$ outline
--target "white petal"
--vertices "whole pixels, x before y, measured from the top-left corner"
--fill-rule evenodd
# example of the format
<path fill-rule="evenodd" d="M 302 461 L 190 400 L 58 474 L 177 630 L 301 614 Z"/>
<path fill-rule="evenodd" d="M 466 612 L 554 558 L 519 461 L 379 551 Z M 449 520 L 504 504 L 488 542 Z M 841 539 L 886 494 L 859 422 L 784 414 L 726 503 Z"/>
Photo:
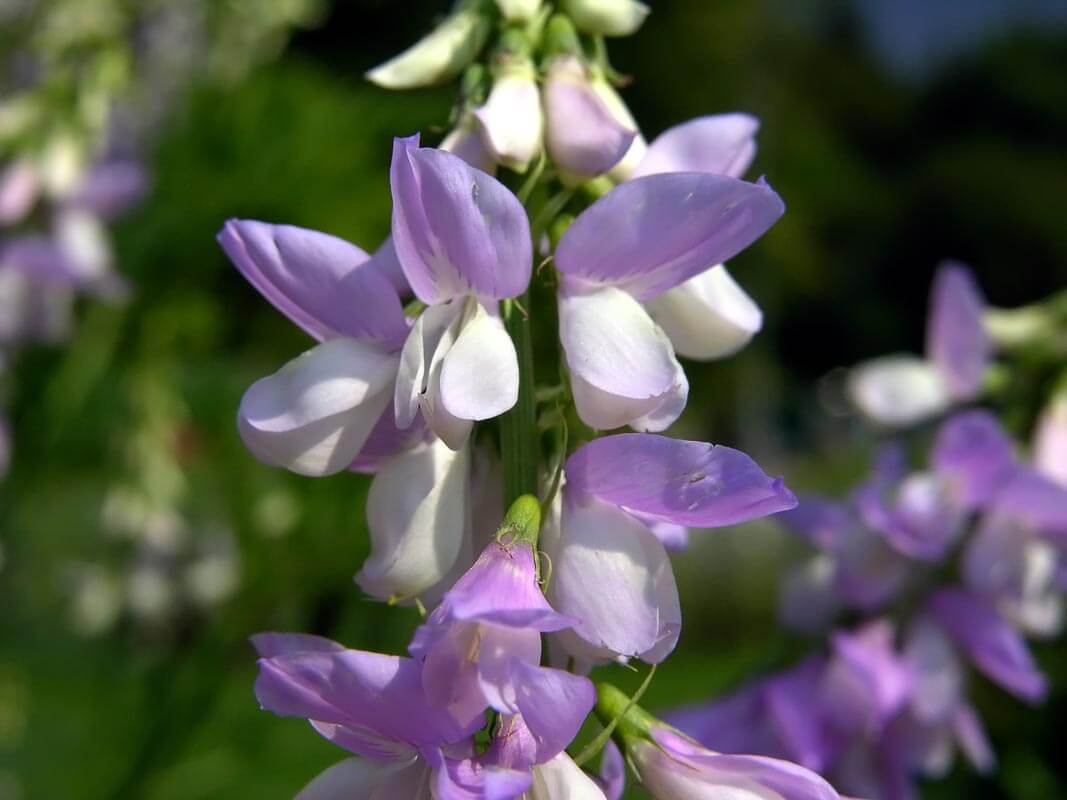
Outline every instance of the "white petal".
<path fill-rule="evenodd" d="M 532 65 L 521 63 L 497 76 L 486 104 L 475 111 L 475 118 L 482 129 L 484 140 L 496 159 L 506 166 L 520 172 L 525 171 L 530 163 L 541 152 L 544 123 L 540 95 Z"/>
<path fill-rule="evenodd" d="M 367 516 L 372 546 L 371 553 L 356 579 L 364 592 L 380 598 L 416 596 L 442 579 L 450 570 L 460 553 L 469 525 L 468 489 L 469 477 L 469 454 L 466 448 L 457 452 L 450 449 L 442 442 L 436 441 L 387 461 L 373 479 L 367 501 Z"/>
<path fill-rule="evenodd" d="M 369 343 L 341 337 L 319 345 L 290 362 L 276 373 L 253 384 L 243 396 L 238 415 L 239 431 L 245 443 L 256 456 L 267 463 L 309 475 L 326 475 L 345 469 L 356 456 L 388 404 L 391 384 L 396 372 L 397 357 Z"/>
<path fill-rule="evenodd" d="M 451 414 L 461 419 L 484 420 L 498 416 L 514 406 L 518 399 L 519 377 L 517 355 L 514 345 L 501 320 L 478 305 L 473 317 L 464 324 L 455 343 L 444 358 L 440 378 L 441 402 Z"/>
<path fill-rule="evenodd" d="M 605 795 L 596 782 L 575 763 L 567 753 L 563 752 L 544 763 L 534 767 L 532 771 L 533 782 L 526 796 L 530 800 L 605 800 Z"/>
<path fill-rule="evenodd" d="M 612 36 L 628 36 L 637 31 L 649 13 L 648 6 L 636 0 L 563 0 L 563 8 L 571 17 L 578 28 L 584 32 L 597 35 Z"/>
<path fill-rule="evenodd" d="M 326 769 L 313 780 L 296 796 L 295 800 L 371 800 L 383 776 L 389 772 L 392 768 L 361 758 L 352 757 L 344 760 Z"/>
<path fill-rule="evenodd" d="M 443 337 L 447 335 L 448 329 L 456 323 L 463 309 L 460 302 L 427 307 L 417 318 L 406 340 L 401 352 L 394 397 L 397 426 L 403 429 L 409 427 L 418 412 L 420 397 L 426 392 L 429 372 L 429 363 Z"/>
<path fill-rule="evenodd" d="M 950 398 L 944 380 L 932 364 L 915 356 L 903 355 L 889 355 L 865 363 L 853 369 L 848 380 L 848 392 L 852 401 L 862 413 L 876 423 L 894 427 L 911 425 L 939 414 L 949 408 Z"/>
<path fill-rule="evenodd" d="M 541 0 L 496 0 L 496 3 L 505 19 L 509 21 L 529 22 L 536 16 L 541 7 Z"/>
<path fill-rule="evenodd" d="M 673 648 L 680 625 L 677 592 L 669 561 L 663 546 L 647 527 L 618 507 L 588 497 L 580 503 L 565 501 L 558 545 L 553 563 L 553 576 L 549 589 L 554 607 L 562 613 L 579 619 L 574 632 L 595 648 L 603 648 L 621 656 L 638 656 L 659 661 Z"/>
<path fill-rule="evenodd" d="M 645 303 L 646 307 L 653 320 L 662 327 L 671 340 L 677 353 L 683 356 L 699 360 L 709 360 L 729 356 L 743 348 L 762 327 L 762 313 L 756 304 L 733 279 L 724 266 L 718 265 Z"/>
<path fill-rule="evenodd" d="M 572 381 L 577 410 L 582 420 L 594 428 L 609 429 L 630 423 L 655 411 L 679 389 L 679 366 L 669 339 L 634 298 L 622 290 L 606 287 L 589 292 L 561 295 L 559 301 L 560 335 Z"/>

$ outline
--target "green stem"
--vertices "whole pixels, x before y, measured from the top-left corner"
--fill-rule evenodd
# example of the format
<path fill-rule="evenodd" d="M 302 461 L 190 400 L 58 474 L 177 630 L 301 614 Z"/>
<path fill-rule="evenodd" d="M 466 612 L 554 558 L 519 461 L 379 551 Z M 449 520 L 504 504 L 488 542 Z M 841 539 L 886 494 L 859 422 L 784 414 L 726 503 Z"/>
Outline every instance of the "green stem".
<path fill-rule="evenodd" d="M 509 505 L 523 494 L 537 494 L 539 458 L 539 446 L 536 422 L 536 411 L 535 386 L 529 311 L 529 291 L 515 302 L 508 303 L 505 312 L 505 322 L 516 348 L 519 371 L 519 389 L 517 404 L 500 419 L 501 454 L 503 463 L 504 475 L 505 502 Z"/>
<path fill-rule="evenodd" d="M 629 729 L 637 730 L 641 734 L 647 734 L 648 721 L 653 719 L 637 705 L 643 695 L 648 688 L 656 672 L 657 665 L 653 664 L 641 685 L 632 697 L 628 697 L 619 690 L 610 684 L 598 684 L 598 703 L 595 711 L 605 724 L 603 729 L 573 760 L 580 766 L 586 763 L 602 750 L 619 725 L 625 722 Z M 628 735 L 633 735 L 632 730 L 627 730 Z"/>

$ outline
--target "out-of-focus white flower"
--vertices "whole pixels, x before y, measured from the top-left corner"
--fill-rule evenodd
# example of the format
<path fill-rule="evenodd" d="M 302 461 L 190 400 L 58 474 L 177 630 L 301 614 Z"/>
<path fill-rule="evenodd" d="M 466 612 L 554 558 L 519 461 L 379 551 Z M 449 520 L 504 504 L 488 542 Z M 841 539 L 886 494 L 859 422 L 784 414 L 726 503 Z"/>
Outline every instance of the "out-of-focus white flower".
<path fill-rule="evenodd" d="M 541 9 L 542 4 L 542 0 L 496 0 L 496 3 L 505 19 L 509 21 L 518 22 L 527 22 L 533 19 Z"/>
<path fill-rule="evenodd" d="M 847 391 L 851 400 L 861 412 L 875 422 L 894 427 L 910 425 L 938 414 L 949 408 L 951 400 L 945 381 L 934 365 L 921 358 L 905 354 L 884 356 L 864 363 L 853 369 L 848 378 Z"/>

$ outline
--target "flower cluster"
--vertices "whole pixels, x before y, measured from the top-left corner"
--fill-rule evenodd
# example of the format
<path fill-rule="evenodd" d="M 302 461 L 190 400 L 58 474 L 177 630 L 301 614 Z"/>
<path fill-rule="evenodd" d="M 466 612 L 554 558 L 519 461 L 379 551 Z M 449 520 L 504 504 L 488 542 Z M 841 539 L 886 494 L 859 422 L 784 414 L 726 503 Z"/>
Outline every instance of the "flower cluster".
<path fill-rule="evenodd" d="M 708 705 L 680 710 L 671 720 L 706 745 L 730 753 L 759 753 L 794 760 L 830 778 L 842 790 L 859 796 L 896 800 L 918 797 L 917 780 L 944 776 L 959 750 L 976 771 L 991 771 L 995 759 L 978 714 L 967 697 L 976 673 L 1027 703 L 1041 703 L 1049 684 L 1029 652 L 1027 637 L 1048 638 L 1061 632 L 1067 580 L 1067 482 L 1064 477 L 1062 401 L 1054 401 L 1043 415 L 1029 460 L 1019 456 L 1015 443 L 992 413 L 983 409 L 958 410 L 940 425 L 923 467 L 911 470 L 904 447 L 892 444 L 880 450 L 870 477 L 843 501 L 809 496 L 780 519 L 815 548 L 816 553 L 785 580 L 780 614 L 786 626 L 826 638 L 826 645 L 791 668 L 751 682 Z M 877 378 L 886 408 L 906 406 L 917 393 L 911 378 L 921 368 L 939 376 L 925 386 L 953 386 L 955 394 L 938 394 L 940 408 L 977 392 L 989 357 L 979 295 L 968 273 L 956 264 L 937 271 L 929 339 L 931 365 Z M 872 377 L 867 366 L 853 379 L 862 385 Z"/>
<path fill-rule="evenodd" d="M 262 706 L 281 715 L 307 718 L 318 733 L 355 755 L 313 780 L 300 797 L 506 798 L 618 798 L 625 781 L 618 750 L 608 749 L 598 776 L 581 769 L 614 730 L 640 781 L 657 799 L 738 796 L 833 800 L 838 794 L 817 774 L 784 760 L 714 753 L 649 715 L 612 687 L 585 677 L 598 664 L 639 659 L 655 666 L 675 649 L 683 621 L 668 550 L 684 547 L 689 529 L 733 525 L 795 507 L 794 494 L 737 449 L 659 436 L 685 410 L 689 384 L 677 356 L 712 359 L 738 351 L 761 326 L 760 310 L 721 266 L 765 234 L 785 208 L 768 184 L 740 179 L 755 154 L 756 120 L 739 113 L 702 118 L 670 130 L 647 146 L 612 88 L 601 36 L 631 34 L 648 10 L 633 0 L 569 0 L 553 15 L 538 2 L 462 2 L 426 39 L 368 75 L 382 86 L 405 89 L 465 75 L 454 128 L 439 148 L 422 147 L 418 135 L 394 139 L 390 167 L 391 233 L 373 255 L 329 234 L 252 220 L 230 220 L 219 234 L 220 245 L 251 285 L 318 344 L 246 390 L 238 411 L 237 428 L 248 449 L 263 463 L 313 477 L 356 471 L 374 474 L 366 506 L 372 551 L 354 579 L 367 595 L 425 611 L 404 656 L 359 651 L 306 634 L 262 634 L 253 640 L 261 658 L 256 694 Z M 566 750 L 595 706 L 605 730 L 587 751 L 572 758 Z M 559 382 L 537 382 L 531 361 L 534 345 L 543 361 L 558 363 Z"/>

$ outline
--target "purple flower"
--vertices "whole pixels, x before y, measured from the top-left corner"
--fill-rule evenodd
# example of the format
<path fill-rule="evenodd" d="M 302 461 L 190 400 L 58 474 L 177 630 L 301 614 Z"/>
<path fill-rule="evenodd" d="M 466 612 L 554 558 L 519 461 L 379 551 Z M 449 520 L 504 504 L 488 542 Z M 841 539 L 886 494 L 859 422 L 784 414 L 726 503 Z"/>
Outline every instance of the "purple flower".
<path fill-rule="evenodd" d="M 442 708 L 475 706 L 490 707 L 503 714 L 521 716 L 534 744 L 534 763 L 542 763 L 556 756 L 573 738 L 595 702 L 595 692 L 589 679 L 540 665 L 542 634 L 570 627 L 575 621 L 553 610 L 538 585 L 533 550 L 527 541 L 492 541 L 472 567 L 455 584 L 414 637 L 409 650 L 422 663 L 422 684 L 430 702 Z"/>
<path fill-rule="evenodd" d="M 576 451 L 567 462 L 563 503 L 558 523 L 546 525 L 543 544 L 554 566 L 549 594 L 558 609 L 577 620 L 573 630 L 559 636 L 567 651 L 587 661 L 634 656 L 654 664 L 667 656 L 676 645 L 681 623 L 676 586 L 664 546 L 648 526 L 648 521 L 696 527 L 716 527 L 751 520 L 792 507 L 796 500 L 780 479 L 769 478 L 743 453 L 725 447 L 640 434 L 625 434 L 596 439 Z"/>
<path fill-rule="evenodd" d="M 416 296 L 429 306 L 419 317 L 403 345 L 395 392 L 396 422 L 401 429 L 409 426 L 420 411 L 431 430 L 455 450 L 463 445 L 475 421 L 492 418 L 514 406 L 518 391 L 518 367 L 515 349 L 499 317 L 495 301 L 517 296 L 525 290 L 531 275 L 532 251 L 528 219 L 518 199 L 492 177 L 473 168 L 457 156 L 430 148 L 418 148 L 418 136 L 395 140 L 391 174 L 393 197 L 393 242 L 403 271 Z"/>
<path fill-rule="evenodd" d="M 578 413 L 591 427 L 607 429 L 628 425 L 640 430 L 659 431 L 670 425 L 684 408 L 689 388 L 670 341 L 641 305 L 740 252 L 764 233 L 785 210 L 779 198 L 765 183 L 751 184 L 719 175 L 691 173 L 650 175 L 621 185 L 583 212 L 564 234 L 555 253 L 555 262 L 564 279 L 559 299 L 560 333 Z"/>

